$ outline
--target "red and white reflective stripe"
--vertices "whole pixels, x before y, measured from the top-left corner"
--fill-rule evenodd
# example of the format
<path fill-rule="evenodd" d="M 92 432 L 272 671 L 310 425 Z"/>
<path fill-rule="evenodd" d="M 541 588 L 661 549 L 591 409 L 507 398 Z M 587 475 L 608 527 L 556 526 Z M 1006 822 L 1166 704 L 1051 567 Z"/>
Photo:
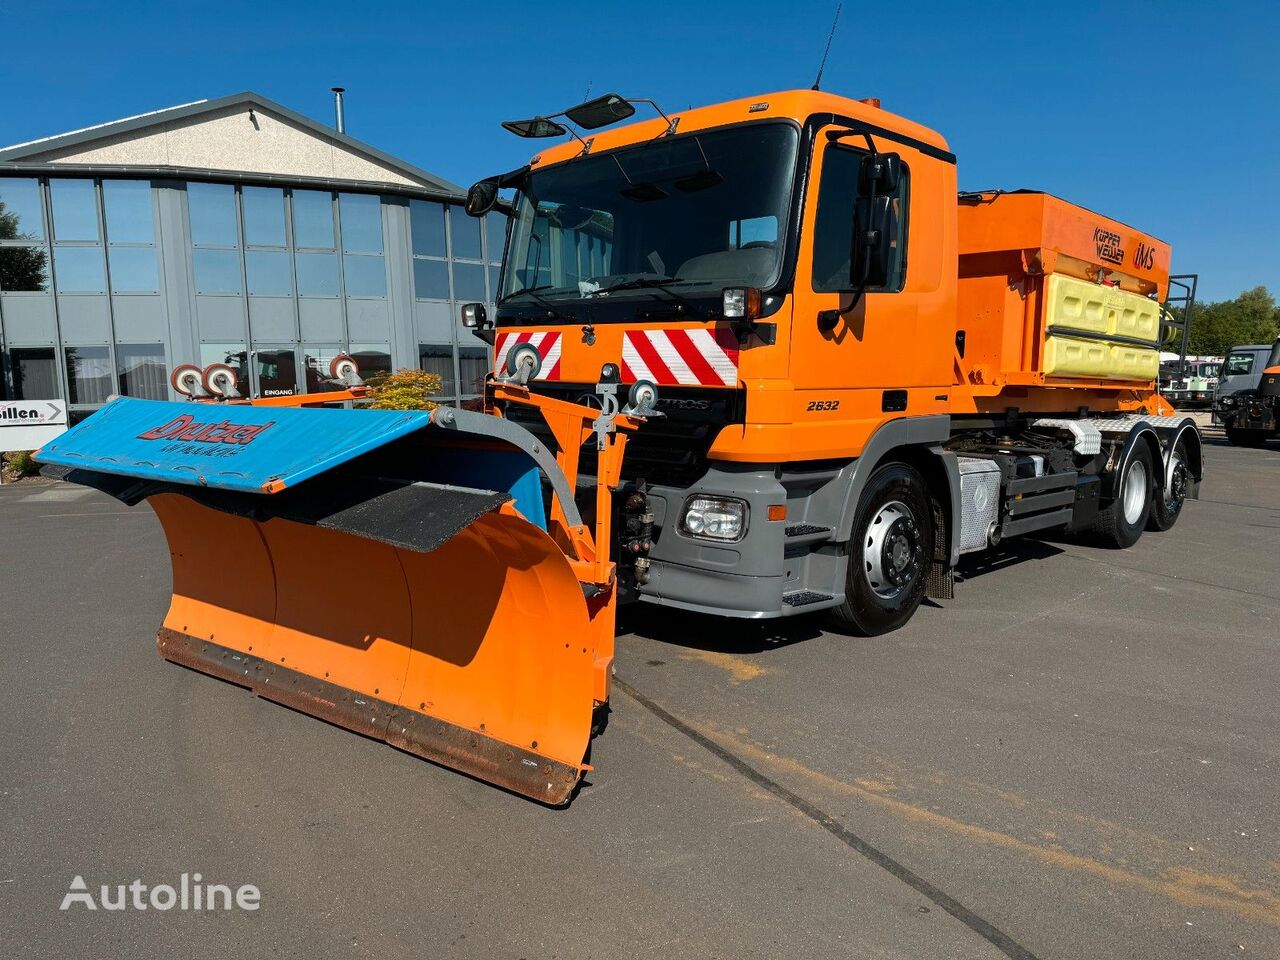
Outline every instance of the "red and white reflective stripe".
<path fill-rule="evenodd" d="M 560 380 L 560 361 L 562 349 L 562 335 L 558 332 L 528 333 L 500 333 L 495 344 L 494 358 L 494 374 L 501 375 L 504 371 L 506 358 L 509 351 L 519 343 L 530 343 L 538 350 L 542 360 L 542 366 L 536 380 Z"/>
<path fill-rule="evenodd" d="M 623 381 L 649 380 L 659 385 L 716 386 L 735 386 L 737 382 L 739 345 L 736 335 L 728 329 L 676 329 L 624 332 L 622 362 Z"/>

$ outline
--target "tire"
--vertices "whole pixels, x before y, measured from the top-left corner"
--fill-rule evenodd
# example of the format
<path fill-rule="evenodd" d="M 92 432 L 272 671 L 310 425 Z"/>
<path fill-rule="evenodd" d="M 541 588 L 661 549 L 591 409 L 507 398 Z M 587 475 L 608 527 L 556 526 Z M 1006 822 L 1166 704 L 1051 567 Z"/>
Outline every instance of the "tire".
<path fill-rule="evenodd" d="M 1225 432 L 1227 439 L 1232 445 L 1253 448 L 1264 447 L 1270 435 L 1266 430 L 1226 428 Z"/>
<path fill-rule="evenodd" d="M 1099 510 L 1093 526 L 1093 539 L 1102 546 L 1118 549 L 1128 548 L 1137 542 L 1141 536 L 1152 510 L 1154 482 L 1154 462 L 1150 446 L 1140 439 L 1124 467 L 1124 474 L 1119 483 L 1119 494 L 1104 508 Z"/>
<path fill-rule="evenodd" d="M 1168 484 L 1153 494 L 1153 502 L 1146 525 L 1147 531 L 1162 532 L 1171 529 L 1180 517 L 1185 502 L 1187 485 L 1190 481 L 1187 454 L 1188 446 L 1185 435 L 1179 438 L 1171 455 L 1172 469 L 1168 471 Z"/>
<path fill-rule="evenodd" d="M 840 630 L 865 636 L 880 635 L 900 628 L 912 617 L 924 596 L 928 566 L 932 560 L 933 531 L 931 513 L 922 476 L 908 464 L 892 463 L 876 468 L 861 495 L 850 540 L 844 603 L 833 611 Z"/>

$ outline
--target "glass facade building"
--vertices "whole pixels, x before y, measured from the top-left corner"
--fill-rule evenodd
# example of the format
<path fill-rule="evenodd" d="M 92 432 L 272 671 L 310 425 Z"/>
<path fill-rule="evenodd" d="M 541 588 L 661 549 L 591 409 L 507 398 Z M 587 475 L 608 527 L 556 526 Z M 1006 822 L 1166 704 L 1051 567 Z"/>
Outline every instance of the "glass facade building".
<path fill-rule="evenodd" d="M 434 196 L 424 189 L 372 183 L 323 183 L 304 177 L 234 175 L 138 176 L 123 168 L 55 172 L 47 165 L 35 173 L 0 171 L 0 399 L 66 399 L 76 420 L 115 394 L 156 399 L 174 398 L 167 375 L 178 364 L 229 361 L 240 370 L 242 394 L 256 396 L 322 391 L 333 355 L 351 353 L 364 375 L 416 366 L 441 375 L 443 399 L 456 402 L 475 396 L 489 364 L 488 348 L 459 324 L 459 303 L 493 302 L 507 221 L 496 213 L 480 221 L 464 215 L 458 196 Z"/>

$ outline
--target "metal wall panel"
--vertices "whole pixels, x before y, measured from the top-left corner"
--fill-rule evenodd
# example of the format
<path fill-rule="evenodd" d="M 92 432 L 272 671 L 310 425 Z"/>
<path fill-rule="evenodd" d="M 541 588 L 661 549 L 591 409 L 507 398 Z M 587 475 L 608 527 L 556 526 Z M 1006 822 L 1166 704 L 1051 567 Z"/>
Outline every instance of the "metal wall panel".
<path fill-rule="evenodd" d="M 452 308 L 447 302 L 416 301 L 414 305 L 416 335 L 419 343 L 453 343 L 452 329 L 454 325 Z"/>
<path fill-rule="evenodd" d="M 389 342 L 391 337 L 390 312 L 386 300 L 347 300 L 347 309 L 349 341 L 354 342 Z"/>
<path fill-rule="evenodd" d="M 165 343 L 168 333 L 168 325 L 163 298 L 152 295 L 115 295 L 112 299 L 113 316 L 116 341 L 126 343 Z"/>
<path fill-rule="evenodd" d="M 336 299 L 302 298 L 298 301 L 302 340 L 320 343 L 338 342 L 344 339 L 342 302 Z"/>
<path fill-rule="evenodd" d="M 56 298 L 59 323 L 64 344 L 85 345 L 110 343 L 111 339 L 110 311 L 107 295 L 61 295 Z"/>
<path fill-rule="evenodd" d="M 297 339 L 297 318 L 295 304 L 293 298 L 265 297 L 249 297 L 250 330 L 254 343 L 271 342 L 290 342 Z"/>
<path fill-rule="evenodd" d="M 246 334 L 243 299 L 237 297 L 196 296 L 197 329 L 199 333 L 199 339 L 208 342 L 244 342 Z"/>
<path fill-rule="evenodd" d="M 5 343 L 10 346 L 23 345 L 57 345 L 57 326 L 53 296 L 6 295 L 0 298 L 0 309 L 3 313 Z"/>

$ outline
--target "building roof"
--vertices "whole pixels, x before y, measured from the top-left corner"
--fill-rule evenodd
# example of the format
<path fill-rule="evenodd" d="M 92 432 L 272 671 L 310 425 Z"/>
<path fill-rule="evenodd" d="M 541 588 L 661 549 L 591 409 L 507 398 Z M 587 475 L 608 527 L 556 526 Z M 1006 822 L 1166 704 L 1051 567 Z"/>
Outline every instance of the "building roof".
<path fill-rule="evenodd" d="M 335 145 L 347 153 L 362 157 L 432 192 L 459 197 L 465 195 L 463 188 L 254 92 L 247 91 L 216 99 L 197 101 L 132 116 L 68 132 L 0 148 L 0 172 L 7 166 L 28 168 L 37 164 L 54 166 L 58 158 L 71 158 L 100 144 L 117 143 L 122 139 L 141 138 L 177 124 L 188 126 L 238 110 L 256 111 L 275 117 L 313 137 Z M 145 164 L 149 168 L 167 165 Z M 182 169 L 174 164 L 174 171 Z"/>

